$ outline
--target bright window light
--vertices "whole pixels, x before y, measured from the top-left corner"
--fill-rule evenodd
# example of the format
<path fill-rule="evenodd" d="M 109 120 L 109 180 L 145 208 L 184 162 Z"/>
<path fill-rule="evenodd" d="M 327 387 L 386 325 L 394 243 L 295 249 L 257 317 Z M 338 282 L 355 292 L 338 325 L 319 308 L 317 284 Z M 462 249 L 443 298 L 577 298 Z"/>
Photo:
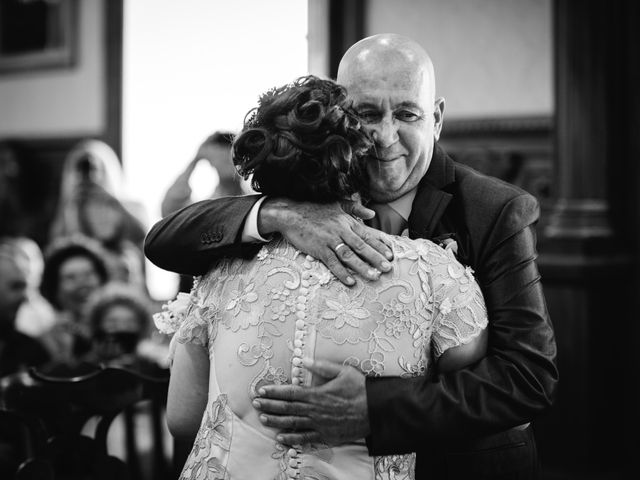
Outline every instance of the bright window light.
<path fill-rule="evenodd" d="M 124 27 L 123 159 L 129 191 L 146 206 L 150 224 L 160 219 L 160 204 L 164 194 L 176 177 L 193 157 L 202 141 L 216 130 L 239 131 L 246 112 L 255 106 L 260 93 L 306 74 L 308 70 L 307 27 L 307 2 L 303 0 L 236 0 L 230 1 L 208 0 L 136 0 L 125 2 Z M 153 298 L 164 300 L 175 294 L 178 278 L 148 264 L 148 284 Z"/>

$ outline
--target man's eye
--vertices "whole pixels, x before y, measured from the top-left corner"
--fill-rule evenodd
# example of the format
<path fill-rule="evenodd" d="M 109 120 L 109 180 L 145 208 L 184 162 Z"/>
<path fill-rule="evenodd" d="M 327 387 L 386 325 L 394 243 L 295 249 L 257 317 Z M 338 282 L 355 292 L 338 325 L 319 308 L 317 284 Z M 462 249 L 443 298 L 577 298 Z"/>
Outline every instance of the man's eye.
<path fill-rule="evenodd" d="M 363 112 L 358 112 L 358 116 L 362 122 L 367 123 L 373 123 L 379 120 L 380 116 L 381 115 L 377 112 L 373 111 L 361 111 Z"/>
<path fill-rule="evenodd" d="M 414 122 L 419 120 L 423 117 L 419 114 L 408 110 L 400 110 L 402 111 L 395 112 L 394 116 L 399 120 L 401 121 L 408 122 Z"/>

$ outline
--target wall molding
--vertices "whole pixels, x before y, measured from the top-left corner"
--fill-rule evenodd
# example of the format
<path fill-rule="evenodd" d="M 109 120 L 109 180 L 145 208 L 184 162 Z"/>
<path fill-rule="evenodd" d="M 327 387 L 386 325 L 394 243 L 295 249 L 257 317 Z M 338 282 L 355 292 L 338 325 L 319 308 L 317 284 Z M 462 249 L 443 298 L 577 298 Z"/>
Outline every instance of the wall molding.
<path fill-rule="evenodd" d="M 105 104 L 107 118 L 103 138 L 114 150 L 121 161 L 122 157 L 122 112 L 123 90 L 122 84 L 123 64 L 123 0 L 107 0 L 105 4 L 105 32 L 106 40 L 105 65 L 106 69 Z"/>
<path fill-rule="evenodd" d="M 366 0 L 353 0 L 349 1 L 337 0 L 329 0 L 329 77 L 336 79 L 339 62 L 346 50 L 365 36 Z"/>
<path fill-rule="evenodd" d="M 527 116 L 480 118 L 469 118 L 453 119 L 444 121 L 442 134 L 443 138 L 455 138 L 459 137 L 496 135 L 499 136 L 540 136 L 551 135 L 554 129 L 554 117 L 550 115 L 548 116 Z"/>

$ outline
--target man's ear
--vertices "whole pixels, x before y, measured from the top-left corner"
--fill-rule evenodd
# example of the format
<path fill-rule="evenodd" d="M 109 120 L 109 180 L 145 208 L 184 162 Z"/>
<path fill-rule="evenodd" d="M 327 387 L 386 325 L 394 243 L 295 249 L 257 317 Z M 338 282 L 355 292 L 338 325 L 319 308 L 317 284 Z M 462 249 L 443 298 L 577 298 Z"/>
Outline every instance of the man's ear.
<path fill-rule="evenodd" d="M 445 106 L 445 98 L 441 97 L 436 99 L 434 105 L 434 116 L 435 120 L 434 125 L 434 140 L 438 142 L 441 131 L 443 123 L 443 119 Z"/>

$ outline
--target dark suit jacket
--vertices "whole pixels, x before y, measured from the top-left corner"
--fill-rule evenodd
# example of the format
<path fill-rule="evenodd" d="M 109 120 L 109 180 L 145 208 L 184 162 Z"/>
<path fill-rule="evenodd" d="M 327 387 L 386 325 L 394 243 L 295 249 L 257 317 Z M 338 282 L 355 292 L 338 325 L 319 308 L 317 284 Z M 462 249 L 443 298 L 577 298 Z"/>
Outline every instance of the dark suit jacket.
<path fill-rule="evenodd" d="M 428 172 L 420 183 L 409 220 L 409 236 L 428 238 L 454 235 L 459 245 L 459 259 L 473 268 L 485 296 L 490 324 L 487 356 L 472 367 L 432 378 L 420 377 L 407 379 L 394 377 L 367 378 L 367 393 L 371 431 L 367 443 L 371 456 L 418 451 L 418 477 L 431 478 L 436 470 L 442 478 L 462 478 L 471 473 L 477 478 L 517 478 L 509 475 L 510 470 L 527 469 L 536 457 L 530 431 L 510 429 L 529 421 L 552 404 L 558 375 L 555 365 L 556 348 L 537 269 L 534 227 L 539 215 L 538 203 L 532 196 L 518 188 L 455 163 L 437 145 Z M 178 212 L 155 225 L 146 239 L 146 253 L 150 260 L 165 269 L 196 275 L 205 273 L 213 260 L 224 255 L 253 255 L 256 245 L 243 245 L 239 242 L 246 215 L 259 197 L 249 196 L 201 202 Z"/>

